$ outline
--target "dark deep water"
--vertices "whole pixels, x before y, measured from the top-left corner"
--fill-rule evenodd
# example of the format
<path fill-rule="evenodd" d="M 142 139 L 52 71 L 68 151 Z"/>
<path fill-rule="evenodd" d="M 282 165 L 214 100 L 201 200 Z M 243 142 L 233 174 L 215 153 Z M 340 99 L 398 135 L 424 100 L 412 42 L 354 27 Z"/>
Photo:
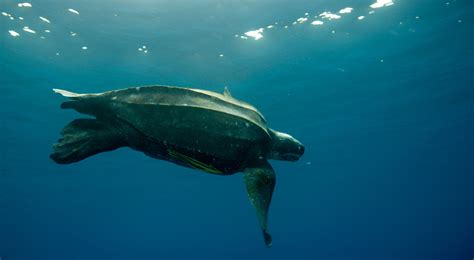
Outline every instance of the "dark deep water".
<path fill-rule="evenodd" d="M 32 7 L 17 7 L 18 1 L 0 0 L 0 17 L 0 88 L 2 99 L 0 106 L 0 256 L 2 260 L 25 259 L 471 259 L 474 255 L 474 168 L 473 48 L 474 3 L 470 0 L 442 0 L 396 1 L 390 6 L 370 8 L 377 0 L 337 1 L 205 0 L 201 1 L 125 0 L 83 1 L 31 0 Z M 272 128 L 290 133 L 306 145 L 306 154 L 296 163 L 272 161 L 277 174 L 277 184 L 271 208 L 269 222 L 274 241 L 273 249 L 265 249 L 253 209 L 248 201 L 241 174 L 220 178 L 152 159 L 126 148 L 98 155 L 79 163 L 63 166 L 55 164 L 48 157 L 62 127 L 80 114 L 58 108 L 63 98 L 51 92 L 51 88 L 62 88 L 78 92 L 95 92 L 147 84 L 188 86 L 221 92 L 228 85 L 234 97 L 247 101 L 261 110 Z M 244 32 L 265 27 L 261 40 L 240 38 Z M 340 19 L 313 18 L 325 10 L 340 15 Z M 303 23 L 291 24 L 307 12 L 310 18 Z M 352 13 L 338 14 L 344 7 L 353 7 Z M 311 25 L 314 20 L 323 21 L 323 25 Z M 37 33 L 23 31 L 24 25 Z M 21 35 L 13 38 L 10 29 Z M 76 9 L 80 14 L 71 13 L 68 8 Z"/>

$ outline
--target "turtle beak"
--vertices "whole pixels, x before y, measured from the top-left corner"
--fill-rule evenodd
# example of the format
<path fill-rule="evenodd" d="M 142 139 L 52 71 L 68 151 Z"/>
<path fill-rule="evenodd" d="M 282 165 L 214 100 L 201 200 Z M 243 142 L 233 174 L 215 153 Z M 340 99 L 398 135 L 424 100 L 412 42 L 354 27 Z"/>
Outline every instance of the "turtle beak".
<path fill-rule="evenodd" d="M 304 154 L 305 150 L 305 148 L 303 144 L 299 143 L 298 150 L 299 157 L 300 157 Z"/>
<path fill-rule="evenodd" d="M 293 143 L 291 151 L 287 152 L 284 156 L 284 159 L 288 161 L 296 161 L 304 154 L 305 150 L 305 148 L 303 144 L 295 139 L 292 140 Z"/>
<path fill-rule="evenodd" d="M 304 145 L 300 142 L 296 140 L 295 140 L 297 144 L 296 152 L 294 153 L 289 154 L 289 160 L 292 161 L 296 161 L 304 154 L 305 150 L 305 149 Z"/>

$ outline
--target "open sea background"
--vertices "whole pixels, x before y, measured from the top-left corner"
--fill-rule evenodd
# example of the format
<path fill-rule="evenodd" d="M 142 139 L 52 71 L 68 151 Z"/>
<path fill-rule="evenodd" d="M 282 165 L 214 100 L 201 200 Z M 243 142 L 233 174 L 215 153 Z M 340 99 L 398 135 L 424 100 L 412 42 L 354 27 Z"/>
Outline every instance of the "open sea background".
<path fill-rule="evenodd" d="M 32 7 L 18 5 L 18 1 L 0 0 L 0 50 L 0 260 L 33 259 L 405 259 L 472 259 L 474 255 L 474 139 L 473 43 L 474 5 L 473 0 L 398 0 L 378 8 L 371 7 L 377 0 L 259 0 L 154 0 L 86 0 L 80 1 L 30 0 Z M 235 97 L 253 104 L 265 115 L 270 127 L 293 135 L 306 145 L 306 154 L 296 163 L 272 161 L 278 178 L 268 222 L 275 242 L 270 250 L 264 246 L 255 213 L 248 200 L 241 174 L 223 177 L 202 173 L 153 159 L 125 148 L 91 157 L 79 163 L 64 166 L 56 164 L 48 158 L 63 126 L 81 115 L 58 107 L 65 99 L 53 93 L 51 88 L 61 88 L 77 92 L 96 92 L 151 84 L 187 86 L 221 92 L 227 85 Z M 340 19 L 314 18 L 325 11 L 340 15 Z M 264 27 L 260 40 L 244 34 Z M 338 13 L 345 7 L 353 8 L 351 13 Z M 316 20 L 323 21 L 322 25 L 310 24 Z"/>

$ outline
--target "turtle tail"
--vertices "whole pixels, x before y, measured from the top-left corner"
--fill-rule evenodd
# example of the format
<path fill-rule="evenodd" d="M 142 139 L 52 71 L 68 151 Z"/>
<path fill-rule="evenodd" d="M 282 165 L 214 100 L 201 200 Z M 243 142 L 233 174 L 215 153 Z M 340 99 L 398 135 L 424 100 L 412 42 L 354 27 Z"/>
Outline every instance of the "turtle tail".
<path fill-rule="evenodd" d="M 68 164 L 80 161 L 88 157 L 102 152 L 109 151 L 119 148 L 125 145 L 124 140 L 118 129 L 96 119 L 76 119 L 65 126 L 61 132 L 62 136 L 53 147 L 53 152 L 50 156 L 51 159 L 60 164 Z"/>
<path fill-rule="evenodd" d="M 104 112 L 106 108 L 100 98 L 102 94 L 101 93 L 95 94 L 94 93 L 82 94 L 71 92 L 66 90 L 58 89 L 53 89 L 54 92 L 70 99 L 69 101 L 66 101 L 61 104 L 61 108 L 66 109 L 73 109 L 80 113 L 85 114 L 91 115 L 96 117 L 100 117 L 104 116 Z"/>

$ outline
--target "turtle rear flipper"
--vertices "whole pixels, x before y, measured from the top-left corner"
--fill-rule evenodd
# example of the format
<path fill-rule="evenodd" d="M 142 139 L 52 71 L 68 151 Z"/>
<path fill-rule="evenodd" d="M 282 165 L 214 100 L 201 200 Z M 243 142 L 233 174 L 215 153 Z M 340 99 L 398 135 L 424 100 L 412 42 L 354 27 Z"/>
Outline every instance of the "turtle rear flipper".
<path fill-rule="evenodd" d="M 110 126 L 96 119 L 78 119 L 74 120 L 64 127 L 61 133 L 63 136 L 53 147 L 54 151 L 49 157 L 56 162 L 62 164 L 67 164 L 83 160 L 84 159 L 95 154 L 116 149 L 125 145 L 123 139 L 118 131 L 112 126 Z"/>

